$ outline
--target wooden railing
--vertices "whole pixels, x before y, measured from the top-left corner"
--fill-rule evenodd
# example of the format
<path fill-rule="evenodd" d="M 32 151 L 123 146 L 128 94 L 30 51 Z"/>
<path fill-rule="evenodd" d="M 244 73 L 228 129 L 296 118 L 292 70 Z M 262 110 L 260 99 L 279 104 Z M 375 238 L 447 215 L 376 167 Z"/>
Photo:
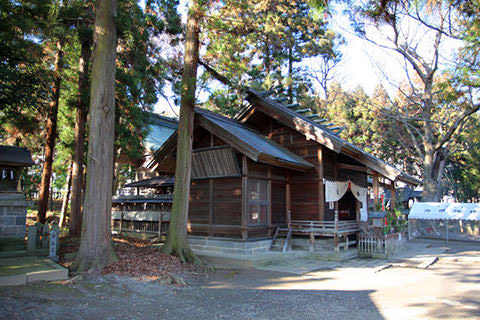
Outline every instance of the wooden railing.
<path fill-rule="evenodd" d="M 315 236 L 334 237 L 334 249 L 337 253 L 342 246 L 347 251 L 350 245 L 356 244 L 356 241 L 349 241 L 349 235 L 358 233 L 361 230 L 357 221 L 321 221 L 299 220 L 292 220 L 290 223 L 290 229 L 293 233 L 300 234 L 308 234 L 310 237 L 310 251 L 314 251 Z"/>
<path fill-rule="evenodd" d="M 337 234 L 358 232 L 360 230 L 359 225 L 357 221 L 318 221 L 296 220 L 291 220 L 290 226 L 293 232 L 315 233 L 319 235 L 330 234 Z"/>

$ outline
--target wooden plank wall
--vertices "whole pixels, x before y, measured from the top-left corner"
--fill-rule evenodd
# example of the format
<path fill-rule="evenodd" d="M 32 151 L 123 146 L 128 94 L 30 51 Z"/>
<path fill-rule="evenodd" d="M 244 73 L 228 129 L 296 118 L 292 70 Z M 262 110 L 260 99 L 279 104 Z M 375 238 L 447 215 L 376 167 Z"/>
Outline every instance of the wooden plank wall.
<path fill-rule="evenodd" d="M 248 238 L 258 238 L 271 236 L 273 226 L 286 224 L 286 185 L 287 173 L 285 169 L 258 163 L 248 160 L 247 163 L 248 167 L 247 174 L 248 181 L 255 181 L 262 180 L 267 183 L 266 194 L 263 196 L 268 200 L 267 213 L 268 217 L 267 222 L 264 226 L 258 225 L 257 226 L 249 225 L 248 230 Z M 244 200 L 248 201 L 248 195 Z M 247 217 L 249 213 L 248 210 L 246 210 Z M 246 207 L 247 209 L 249 207 L 248 202 Z"/>
<path fill-rule="evenodd" d="M 341 169 L 337 167 L 337 163 L 344 163 L 359 167 L 365 167 L 354 159 L 344 155 L 336 153 L 322 146 L 316 142 L 308 140 L 302 135 L 296 131 L 279 123 L 279 122 L 267 116 L 257 112 L 247 121 L 250 126 L 259 130 L 265 135 L 272 139 L 316 166 L 316 168 L 304 173 L 291 171 L 291 203 L 292 219 L 299 220 L 322 220 L 333 221 L 334 217 L 335 209 L 329 209 L 329 205 L 325 202 L 324 193 L 323 178 L 331 180 L 350 180 L 361 186 L 367 187 L 367 176 L 365 172 L 347 169 Z"/>
<path fill-rule="evenodd" d="M 227 179 L 213 179 L 192 181 L 190 193 L 189 216 L 189 221 L 191 225 L 191 234 L 209 236 L 231 236 L 237 238 L 241 237 L 240 227 L 241 223 L 242 185 L 241 178 L 231 178 Z M 236 225 L 239 228 L 231 228 Z"/>
<path fill-rule="evenodd" d="M 191 225 L 190 234 L 194 235 L 227 237 L 232 238 L 241 238 L 242 234 L 241 229 L 242 199 L 242 180 L 239 176 L 238 178 L 225 178 L 196 180 L 192 181 L 190 193 L 189 216 L 189 222 Z M 225 145 L 226 143 L 220 139 L 212 135 L 206 130 L 198 126 L 195 130 L 193 146 L 194 149 L 205 148 Z"/>
<path fill-rule="evenodd" d="M 322 179 L 321 162 L 321 146 L 316 142 L 307 139 L 302 135 L 294 130 L 284 126 L 275 120 L 267 117 L 263 119 L 267 124 L 260 125 L 261 119 L 261 115 L 256 115 L 258 119 L 251 119 L 259 128 L 263 128 L 263 133 L 270 138 L 316 166 L 316 167 L 304 173 L 294 171 L 290 171 L 291 213 L 291 218 L 295 220 L 312 220 L 321 219 L 323 215 L 323 208 L 318 205 L 323 199 L 320 198 Z"/>

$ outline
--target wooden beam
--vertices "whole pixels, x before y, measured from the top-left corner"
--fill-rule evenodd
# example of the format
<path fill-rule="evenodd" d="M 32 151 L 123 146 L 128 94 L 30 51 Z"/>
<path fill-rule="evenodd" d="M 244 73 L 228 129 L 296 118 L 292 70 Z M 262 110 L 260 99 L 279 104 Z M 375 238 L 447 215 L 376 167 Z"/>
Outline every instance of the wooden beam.
<path fill-rule="evenodd" d="M 253 106 L 251 106 L 242 116 L 240 121 L 243 123 L 246 123 L 251 116 L 255 114 L 256 108 Z"/>
<path fill-rule="evenodd" d="M 317 162 L 318 186 L 318 216 L 320 221 L 324 221 L 325 211 L 325 200 L 324 202 L 325 197 L 325 193 L 323 181 L 323 151 L 321 146 L 319 146 L 317 150 L 317 158 L 318 164 Z"/>

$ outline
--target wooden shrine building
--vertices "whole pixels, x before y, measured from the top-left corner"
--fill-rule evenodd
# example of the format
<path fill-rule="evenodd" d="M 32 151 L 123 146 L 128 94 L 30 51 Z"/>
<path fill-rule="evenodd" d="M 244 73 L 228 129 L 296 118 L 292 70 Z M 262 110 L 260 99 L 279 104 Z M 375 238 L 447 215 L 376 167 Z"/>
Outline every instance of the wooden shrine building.
<path fill-rule="evenodd" d="M 396 180 L 411 184 L 419 184 L 418 180 L 403 173 L 399 170 L 340 138 L 337 133 L 338 128 L 333 128 L 314 116 L 307 116 L 293 106 L 284 105 L 254 90 L 249 90 L 247 99 L 249 103 L 233 120 L 202 109 L 195 110 L 189 218 L 189 235 L 204 239 L 235 240 L 251 244 L 242 248 L 251 254 L 252 242 L 264 243 L 276 238 L 280 230 L 287 230 L 287 241 L 294 234 L 327 237 L 334 237 L 336 250 L 342 238 L 348 243 L 348 235 L 359 232 L 359 222 L 367 219 L 367 174 L 373 177 L 373 187 L 378 196 L 379 177 L 385 184 L 389 181 L 392 189 Z M 154 155 L 149 167 L 159 174 L 175 174 L 176 133 L 175 132 Z M 262 251 L 266 246 L 260 245 Z"/>

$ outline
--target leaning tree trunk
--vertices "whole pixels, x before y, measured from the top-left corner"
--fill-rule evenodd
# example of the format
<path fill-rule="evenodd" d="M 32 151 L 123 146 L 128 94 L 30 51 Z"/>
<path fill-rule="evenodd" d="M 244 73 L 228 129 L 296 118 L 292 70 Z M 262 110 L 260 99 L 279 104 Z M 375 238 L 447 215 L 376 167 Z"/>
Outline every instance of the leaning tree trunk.
<path fill-rule="evenodd" d="M 61 74 L 63 67 L 63 44 L 61 40 L 58 40 L 56 44 L 57 48 L 54 67 L 54 80 L 52 88 L 52 92 L 53 100 L 50 102 L 48 116 L 46 126 L 46 143 L 44 152 L 45 154 L 45 159 L 39 193 L 39 201 L 38 206 L 37 221 L 43 224 L 46 222 L 46 217 L 48 206 L 49 193 L 51 176 L 52 176 L 52 168 L 56 137 L 57 133 L 57 119 L 61 80 Z"/>
<path fill-rule="evenodd" d="M 116 259 L 111 242 L 111 215 L 113 172 L 114 129 L 115 113 L 115 76 L 116 46 L 117 40 L 115 19 L 117 11 L 117 0 L 98 0 L 95 8 L 94 39 L 94 45 L 91 90 L 90 107 L 89 138 L 87 164 L 87 177 L 81 242 L 78 256 L 74 263 L 74 268 L 78 271 L 99 271 Z"/>
<path fill-rule="evenodd" d="M 199 58 L 199 28 L 201 16 L 199 1 L 192 1 L 189 6 L 189 10 L 186 34 L 185 53 L 182 84 L 181 103 L 179 126 L 177 134 L 178 139 L 177 144 L 177 152 L 174 191 L 174 196 L 167 240 L 163 248 L 163 252 L 167 254 L 177 254 L 183 262 L 200 262 L 191 249 L 187 240 L 187 221 L 188 217 L 192 150 L 194 110 L 195 104 L 196 77 Z"/>
<path fill-rule="evenodd" d="M 81 42 L 81 54 L 79 62 L 79 78 L 78 82 L 79 94 L 77 100 L 77 110 L 74 134 L 75 139 L 73 163 L 72 174 L 71 203 L 69 235 L 77 237 L 81 235 L 82 217 L 82 204 L 83 182 L 84 153 L 85 137 L 85 127 L 88 111 L 88 100 L 89 78 L 88 71 L 91 52 L 91 35 L 79 35 Z"/>

